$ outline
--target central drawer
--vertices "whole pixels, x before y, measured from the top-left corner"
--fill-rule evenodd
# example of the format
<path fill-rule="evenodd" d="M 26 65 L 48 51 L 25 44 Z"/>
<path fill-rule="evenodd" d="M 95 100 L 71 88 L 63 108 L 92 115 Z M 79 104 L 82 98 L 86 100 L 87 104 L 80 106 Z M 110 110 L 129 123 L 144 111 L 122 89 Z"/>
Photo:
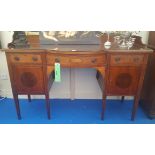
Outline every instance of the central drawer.
<path fill-rule="evenodd" d="M 69 67 L 92 67 L 103 66 L 106 62 L 105 55 L 101 55 L 93 56 L 95 55 L 90 56 L 86 55 L 75 55 L 77 56 L 69 55 L 62 55 L 64 56 L 60 55 L 48 54 L 47 57 L 47 64 L 50 65 L 54 65 L 55 62 L 58 62 L 62 65 L 60 66 Z"/>
<path fill-rule="evenodd" d="M 47 61 L 47 64 L 50 65 L 54 66 L 55 61 L 56 62 L 58 62 L 62 65 L 60 66 L 69 67 L 70 67 L 70 58 L 68 56 L 64 56 L 53 54 L 47 54 L 47 59 L 46 57 Z"/>
<path fill-rule="evenodd" d="M 76 57 L 71 57 L 70 59 L 70 63 L 72 67 L 74 67 L 79 66 L 80 68 L 80 66 L 83 67 L 94 67 L 92 66 L 96 67 L 99 66 L 103 66 L 106 62 L 105 56 L 103 55 L 99 55 L 101 56 L 80 56 L 78 57 L 74 56 Z"/>

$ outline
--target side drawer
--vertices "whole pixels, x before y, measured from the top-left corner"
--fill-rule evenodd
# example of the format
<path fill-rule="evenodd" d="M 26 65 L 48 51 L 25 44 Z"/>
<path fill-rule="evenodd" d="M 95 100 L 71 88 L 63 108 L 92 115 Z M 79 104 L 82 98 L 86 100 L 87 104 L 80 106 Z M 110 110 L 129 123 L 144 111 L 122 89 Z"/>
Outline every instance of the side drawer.
<path fill-rule="evenodd" d="M 143 64 L 144 56 L 145 55 L 137 55 L 139 54 L 133 55 L 126 54 L 122 55 L 120 54 L 116 55 L 112 54 L 114 55 L 110 55 L 110 63 L 111 67 L 113 65 L 129 65 L 134 66 L 135 65 L 139 65 Z"/>
<path fill-rule="evenodd" d="M 32 63 L 41 64 L 42 62 L 41 55 L 39 54 L 29 54 L 17 53 L 13 53 L 8 55 L 9 59 L 12 63 Z"/>

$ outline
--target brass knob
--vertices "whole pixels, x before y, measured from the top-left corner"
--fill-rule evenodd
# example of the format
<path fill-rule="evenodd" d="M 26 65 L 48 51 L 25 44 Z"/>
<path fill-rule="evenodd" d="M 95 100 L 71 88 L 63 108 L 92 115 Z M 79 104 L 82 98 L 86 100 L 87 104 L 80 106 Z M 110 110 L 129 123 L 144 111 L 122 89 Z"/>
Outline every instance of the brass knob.
<path fill-rule="evenodd" d="M 60 62 L 60 59 L 59 58 L 55 58 L 55 62 Z"/>
<path fill-rule="evenodd" d="M 120 57 L 116 57 L 115 60 L 117 62 L 119 62 L 121 60 Z"/>
<path fill-rule="evenodd" d="M 36 57 L 32 57 L 33 62 L 34 61 L 37 61 L 39 59 Z"/>
<path fill-rule="evenodd" d="M 91 62 L 93 63 L 96 63 L 97 61 L 96 57 L 94 60 L 93 58 Z"/>
<path fill-rule="evenodd" d="M 13 58 L 17 61 L 21 60 L 20 59 L 20 58 L 16 56 L 16 57 Z"/>

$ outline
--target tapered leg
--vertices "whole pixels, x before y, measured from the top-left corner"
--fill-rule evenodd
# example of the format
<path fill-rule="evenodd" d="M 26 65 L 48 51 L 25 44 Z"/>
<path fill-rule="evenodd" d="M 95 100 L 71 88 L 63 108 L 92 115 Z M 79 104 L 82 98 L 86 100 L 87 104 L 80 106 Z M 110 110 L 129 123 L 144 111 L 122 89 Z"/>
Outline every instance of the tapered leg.
<path fill-rule="evenodd" d="M 137 110 L 139 102 L 139 97 L 137 96 L 135 96 L 133 107 L 131 118 L 132 121 L 134 121 Z"/>
<path fill-rule="evenodd" d="M 13 94 L 16 108 L 17 115 L 19 120 L 21 119 L 21 116 L 19 103 L 18 94 L 14 94 L 16 93 Z"/>
<path fill-rule="evenodd" d="M 102 93 L 102 109 L 101 116 L 101 120 L 104 120 L 104 114 L 106 106 L 106 82 L 105 71 L 105 67 L 96 67 L 97 71 L 98 71 L 96 76 L 99 77 L 99 72 L 102 76 L 102 87 L 101 85 Z"/>
<path fill-rule="evenodd" d="M 106 106 L 106 96 L 104 94 L 102 102 L 102 109 L 101 116 L 101 120 L 104 120 L 104 114 Z"/>
<path fill-rule="evenodd" d="M 121 98 L 121 102 L 124 102 L 125 96 L 122 96 Z"/>
<path fill-rule="evenodd" d="M 28 96 L 28 101 L 31 102 L 31 97 L 29 93 Z"/>
<path fill-rule="evenodd" d="M 51 118 L 50 111 L 50 107 L 49 94 L 45 94 L 46 101 L 46 105 L 48 118 L 49 120 Z"/>

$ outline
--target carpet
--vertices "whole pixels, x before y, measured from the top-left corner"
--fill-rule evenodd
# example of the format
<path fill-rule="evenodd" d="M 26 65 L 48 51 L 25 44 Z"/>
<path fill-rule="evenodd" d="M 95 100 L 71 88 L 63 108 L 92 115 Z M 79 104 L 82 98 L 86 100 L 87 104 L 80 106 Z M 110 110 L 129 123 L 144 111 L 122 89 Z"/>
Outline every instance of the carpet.
<path fill-rule="evenodd" d="M 18 121 L 17 117 L 13 99 L 5 99 L 1 101 L 0 102 L 0 124 L 155 124 L 155 119 L 150 119 L 148 118 L 140 107 L 139 106 L 135 120 L 134 122 L 130 120 L 133 102 L 133 100 L 127 100 L 122 103 L 120 100 L 107 100 L 105 115 L 105 119 L 103 122 L 100 118 L 101 110 L 101 100 L 93 99 L 78 99 L 74 100 L 64 99 L 52 99 L 50 100 L 51 106 L 51 120 L 48 120 L 46 111 L 45 100 L 43 99 L 35 99 L 30 102 L 29 103 L 27 99 L 20 99 L 20 106 L 22 119 Z"/>

